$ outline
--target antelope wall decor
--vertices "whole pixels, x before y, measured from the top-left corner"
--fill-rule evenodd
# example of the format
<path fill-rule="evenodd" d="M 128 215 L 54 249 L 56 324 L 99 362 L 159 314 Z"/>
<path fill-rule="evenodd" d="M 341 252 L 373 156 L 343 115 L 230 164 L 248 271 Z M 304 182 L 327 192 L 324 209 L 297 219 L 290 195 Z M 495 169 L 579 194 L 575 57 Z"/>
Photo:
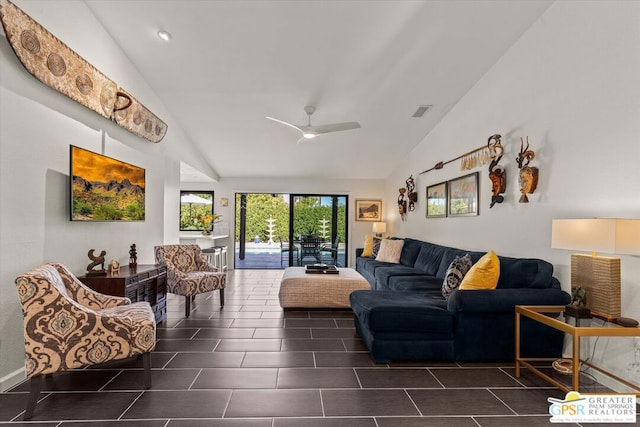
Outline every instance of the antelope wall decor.
<path fill-rule="evenodd" d="M 533 193 L 537 187 L 539 171 L 537 167 L 532 167 L 528 165 L 535 157 L 534 151 L 529 149 L 530 146 L 527 135 L 526 143 L 526 147 L 524 147 L 524 141 L 521 137 L 521 148 L 517 158 L 516 159 L 520 170 L 519 175 L 519 180 L 521 196 L 519 200 L 520 203 L 528 203 L 529 201 L 527 195 Z"/>

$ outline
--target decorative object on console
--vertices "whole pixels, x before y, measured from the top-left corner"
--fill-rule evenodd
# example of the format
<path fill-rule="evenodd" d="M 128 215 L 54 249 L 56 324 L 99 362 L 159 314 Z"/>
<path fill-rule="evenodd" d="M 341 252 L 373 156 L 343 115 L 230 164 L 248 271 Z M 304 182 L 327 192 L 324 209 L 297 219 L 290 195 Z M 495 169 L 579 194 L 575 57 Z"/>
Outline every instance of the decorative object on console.
<path fill-rule="evenodd" d="M 506 191 L 506 172 L 503 166 L 498 164 L 502 157 L 504 149 L 501 143 L 501 135 L 495 134 L 488 138 L 487 146 L 489 150 L 491 161 L 489 167 L 489 177 L 492 183 L 492 196 L 490 206 L 491 209 L 496 203 L 501 203 L 505 200 L 501 194 Z"/>
<path fill-rule="evenodd" d="M 8 0 L 0 0 L 0 17 L 7 39 L 18 58 L 27 71 L 43 83 L 106 118 L 111 119 L 124 128 L 136 135 L 156 143 L 162 140 L 167 130 L 167 125 L 135 99 L 83 58 Z"/>
<path fill-rule="evenodd" d="M 415 210 L 415 205 L 418 199 L 418 195 L 415 189 L 415 181 L 412 175 L 404 182 L 406 183 L 408 202 L 408 211 L 411 212 Z"/>
<path fill-rule="evenodd" d="M 134 243 L 130 246 L 129 255 L 130 255 L 129 260 L 129 268 L 133 270 L 137 267 L 137 253 L 136 244 Z"/>
<path fill-rule="evenodd" d="M 106 253 L 105 249 L 101 251 L 99 256 L 94 255 L 95 249 L 90 249 L 88 252 L 88 256 L 92 261 L 87 267 L 87 275 L 93 276 L 98 275 L 106 275 L 107 273 L 104 267 Z M 93 269 L 98 266 L 100 266 L 99 270 Z"/>
<path fill-rule="evenodd" d="M 119 262 L 115 259 L 111 259 L 108 265 L 108 273 L 111 275 L 117 275 L 119 274 L 120 266 Z"/>
<path fill-rule="evenodd" d="M 75 221 L 145 221 L 145 169 L 87 150 L 72 145 L 70 152 L 70 220 Z"/>
<path fill-rule="evenodd" d="M 372 232 L 376 234 L 374 235 L 381 238 L 386 231 L 386 222 L 374 222 L 372 228 Z"/>
<path fill-rule="evenodd" d="M 478 215 L 478 171 L 447 182 L 447 191 L 448 205 L 447 210 L 449 216 L 469 216 Z"/>
<path fill-rule="evenodd" d="M 581 254 L 571 254 L 571 286 L 584 288 L 587 295 L 587 305 L 591 310 L 592 314 L 612 321 L 621 315 L 621 289 L 620 258 L 598 256 L 596 252 L 632 255 L 640 255 L 640 219 L 614 219 L 596 218 L 594 219 L 560 219 L 552 221 L 552 247 L 559 249 L 570 249 L 589 252 L 593 251 L 591 255 Z"/>
<path fill-rule="evenodd" d="M 571 293 L 572 299 L 570 304 L 566 306 L 564 311 L 565 315 L 573 317 L 576 319 L 591 318 L 591 313 L 589 308 L 587 308 L 587 297 L 586 290 L 579 286 L 575 286 L 577 287 L 572 287 L 572 291 Z"/>
<path fill-rule="evenodd" d="M 528 166 L 531 160 L 535 159 L 535 152 L 529 149 L 530 145 L 527 136 L 526 143 L 526 148 L 524 148 L 524 141 L 521 137 L 521 148 L 516 160 L 520 169 L 519 176 L 520 190 L 522 195 L 519 200 L 520 203 L 528 203 L 529 201 L 527 195 L 533 193 L 537 187 L 539 171 L 537 167 Z"/>
<path fill-rule="evenodd" d="M 356 221 L 370 221 L 372 222 L 381 221 L 382 217 L 382 200 L 356 200 L 355 204 L 356 216 Z"/>

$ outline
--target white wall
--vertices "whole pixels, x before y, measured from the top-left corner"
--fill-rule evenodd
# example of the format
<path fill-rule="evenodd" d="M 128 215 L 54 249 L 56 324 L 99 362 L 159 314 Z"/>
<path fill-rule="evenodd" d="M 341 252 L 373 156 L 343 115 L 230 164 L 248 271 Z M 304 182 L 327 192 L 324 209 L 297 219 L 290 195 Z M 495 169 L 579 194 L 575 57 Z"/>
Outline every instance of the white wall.
<path fill-rule="evenodd" d="M 232 178 L 209 184 L 197 183 L 181 183 L 181 190 L 215 190 L 215 200 L 214 211 L 223 216 L 223 226 L 229 226 L 231 237 L 227 242 L 233 242 L 233 229 L 235 210 L 235 193 L 276 193 L 289 194 L 294 193 L 317 194 L 330 194 L 345 195 L 349 197 L 348 215 L 350 219 L 349 226 L 349 262 L 353 264 L 355 248 L 363 246 L 364 236 L 371 233 L 372 222 L 355 222 L 355 199 L 382 199 L 384 194 L 384 180 L 329 180 L 254 178 L 248 179 Z M 219 202 L 222 197 L 229 198 L 229 206 L 221 207 Z M 229 263 L 233 264 L 233 257 L 229 257 Z"/>
<path fill-rule="evenodd" d="M 88 249 L 107 250 L 107 260 L 114 258 L 127 264 L 129 246 L 136 242 L 140 263 L 153 263 L 153 245 L 163 243 L 165 224 L 165 190 L 179 189 L 179 161 L 166 161 L 167 152 L 171 146 L 179 146 L 187 157 L 198 158 L 197 153 L 189 153 L 190 144 L 143 79 L 98 23 L 83 2 L 20 1 L 16 4 L 73 48 L 95 66 L 135 96 L 168 124 L 168 133 L 162 143 L 154 144 L 133 135 L 111 122 L 44 85 L 29 74 L 18 61 L 3 34 L 0 43 L 0 386 L 3 391 L 24 378 L 24 353 L 22 315 L 14 280 L 20 274 L 45 262 L 56 261 L 64 263 L 76 274 L 82 275 L 90 261 L 87 255 Z M 69 221 L 69 153 L 71 144 L 146 168 L 146 218 L 145 222 L 125 223 L 98 222 L 86 223 Z"/>
<path fill-rule="evenodd" d="M 565 290 L 570 288 L 570 251 L 551 249 L 551 221 L 555 218 L 615 217 L 640 218 L 640 27 L 640 2 L 589 1 L 577 2 L 555 2 L 506 54 L 485 75 L 407 158 L 405 164 L 394 172 L 387 181 L 386 200 L 394 201 L 406 178 L 486 143 L 489 136 L 495 133 L 502 134 L 506 153 L 501 162 L 507 169 L 507 190 L 504 202 L 490 209 L 491 187 L 486 166 L 477 169 L 480 173 L 480 215 L 476 217 L 425 219 L 425 190 L 427 186 L 470 173 L 460 171 L 458 161 L 418 177 L 419 202 L 417 211 L 409 214 L 406 222 L 400 222 L 395 214 L 392 234 L 420 238 L 437 243 L 475 250 L 496 250 L 500 255 L 536 257 L 552 261 Z M 540 168 L 540 182 L 528 205 L 519 203 L 518 169 L 515 160 L 520 147 L 520 137 L 528 137 L 537 157 L 531 164 Z M 622 256 L 622 311 L 625 316 L 640 318 L 640 257 Z M 630 375 L 625 368 L 633 359 L 631 339 L 600 339 L 594 360 L 626 378 Z M 637 384 L 640 378 L 631 378 Z"/>

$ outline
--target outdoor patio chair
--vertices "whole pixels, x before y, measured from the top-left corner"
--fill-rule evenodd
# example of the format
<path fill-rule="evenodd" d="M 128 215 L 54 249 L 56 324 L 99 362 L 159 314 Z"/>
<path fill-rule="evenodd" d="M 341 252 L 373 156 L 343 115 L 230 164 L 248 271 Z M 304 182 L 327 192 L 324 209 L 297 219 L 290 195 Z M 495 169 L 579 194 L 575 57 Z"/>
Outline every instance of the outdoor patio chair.
<path fill-rule="evenodd" d="M 284 259 L 288 259 L 287 260 L 288 263 L 289 253 L 291 250 L 289 242 L 287 242 L 283 241 L 282 237 L 278 235 L 278 238 L 280 245 L 281 262 L 281 266 L 283 266 Z M 296 263 L 298 263 L 299 262 L 298 257 L 298 249 L 294 244 L 293 249 L 293 258 Z"/>
<path fill-rule="evenodd" d="M 309 257 L 313 257 L 317 263 L 321 262 L 320 246 L 324 241 L 324 239 L 316 237 L 303 237 L 300 244 L 300 253 L 299 264 L 302 265 L 305 258 Z"/>
<path fill-rule="evenodd" d="M 340 236 L 336 236 L 332 245 L 329 246 L 323 245 L 320 249 L 321 254 L 326 253 L 330 254 L 330 259 L 333 264 L 337 266 L 338 264 L 338 248 L 340 240 Z"/>
<path fill-rule="evenodd" d="M 151 388 L 151 368 L 150 353 L 155 347 L 156 327 L 154 314 L 148 302 L 132 302 L 129 298 L 105 295 L 94 291 L 83 284 L 63 264 L 51 263 L 36 268 L 17 277 L 15 281 L 19 294 L 24 320 L 25 370 L 30 382 L 30 392 L 23 420 L 32 418 L 43 384 L 45 375 L 142 355 L 144 370 L 144 389 Z"/>

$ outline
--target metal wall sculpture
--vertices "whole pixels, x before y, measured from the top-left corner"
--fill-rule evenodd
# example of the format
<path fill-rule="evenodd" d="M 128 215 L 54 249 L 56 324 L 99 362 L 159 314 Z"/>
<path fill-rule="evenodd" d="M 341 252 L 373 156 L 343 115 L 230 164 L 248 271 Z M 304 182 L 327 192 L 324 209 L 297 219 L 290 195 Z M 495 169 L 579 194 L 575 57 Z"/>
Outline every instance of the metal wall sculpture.
<path fill-rule="evenodd" d="M 8 0 L 0 0 L 0 18 L 8 41 L 23 66 L 35 77 L 43 83 L 104 117 L 112 120 L 122 127 L 136 135 L 156 143 L 162 140 L 167 130 L 167 125 L 139 102 L 66 45 L 20 9 Z"/>
<path fill-rule="evenodd" d="M 520 203 L 528 203 L 529 201 L 527 195 L 533 193 L 537 187 L 539 171 L 537 167 L 528 166 L 531 160 L 535 159 L 535 152 L 529 149 L 530 145 L 527 136 L 526 147 L 524 147 L 524 141 L 521 137 L 521 148 L 516 160 L 520 169 L 519 178 L 521 196 L 519 200 Z"/>
<path fill-rule="evenodd" d="M 489 177 L 492 183 L 492 196 L 490 206 L 491 209 L 496 203 L 501 203 L 505 200 L 502 195 L 506 190 L 506 172 L 504 167 L 498 164 L 502 157 L 504 150 L 503 146 L 501 144 L 501 135 L 495 134 L 488 138 L 487 146 L 489 150 L 491 161 L 489 167 Z"/>

